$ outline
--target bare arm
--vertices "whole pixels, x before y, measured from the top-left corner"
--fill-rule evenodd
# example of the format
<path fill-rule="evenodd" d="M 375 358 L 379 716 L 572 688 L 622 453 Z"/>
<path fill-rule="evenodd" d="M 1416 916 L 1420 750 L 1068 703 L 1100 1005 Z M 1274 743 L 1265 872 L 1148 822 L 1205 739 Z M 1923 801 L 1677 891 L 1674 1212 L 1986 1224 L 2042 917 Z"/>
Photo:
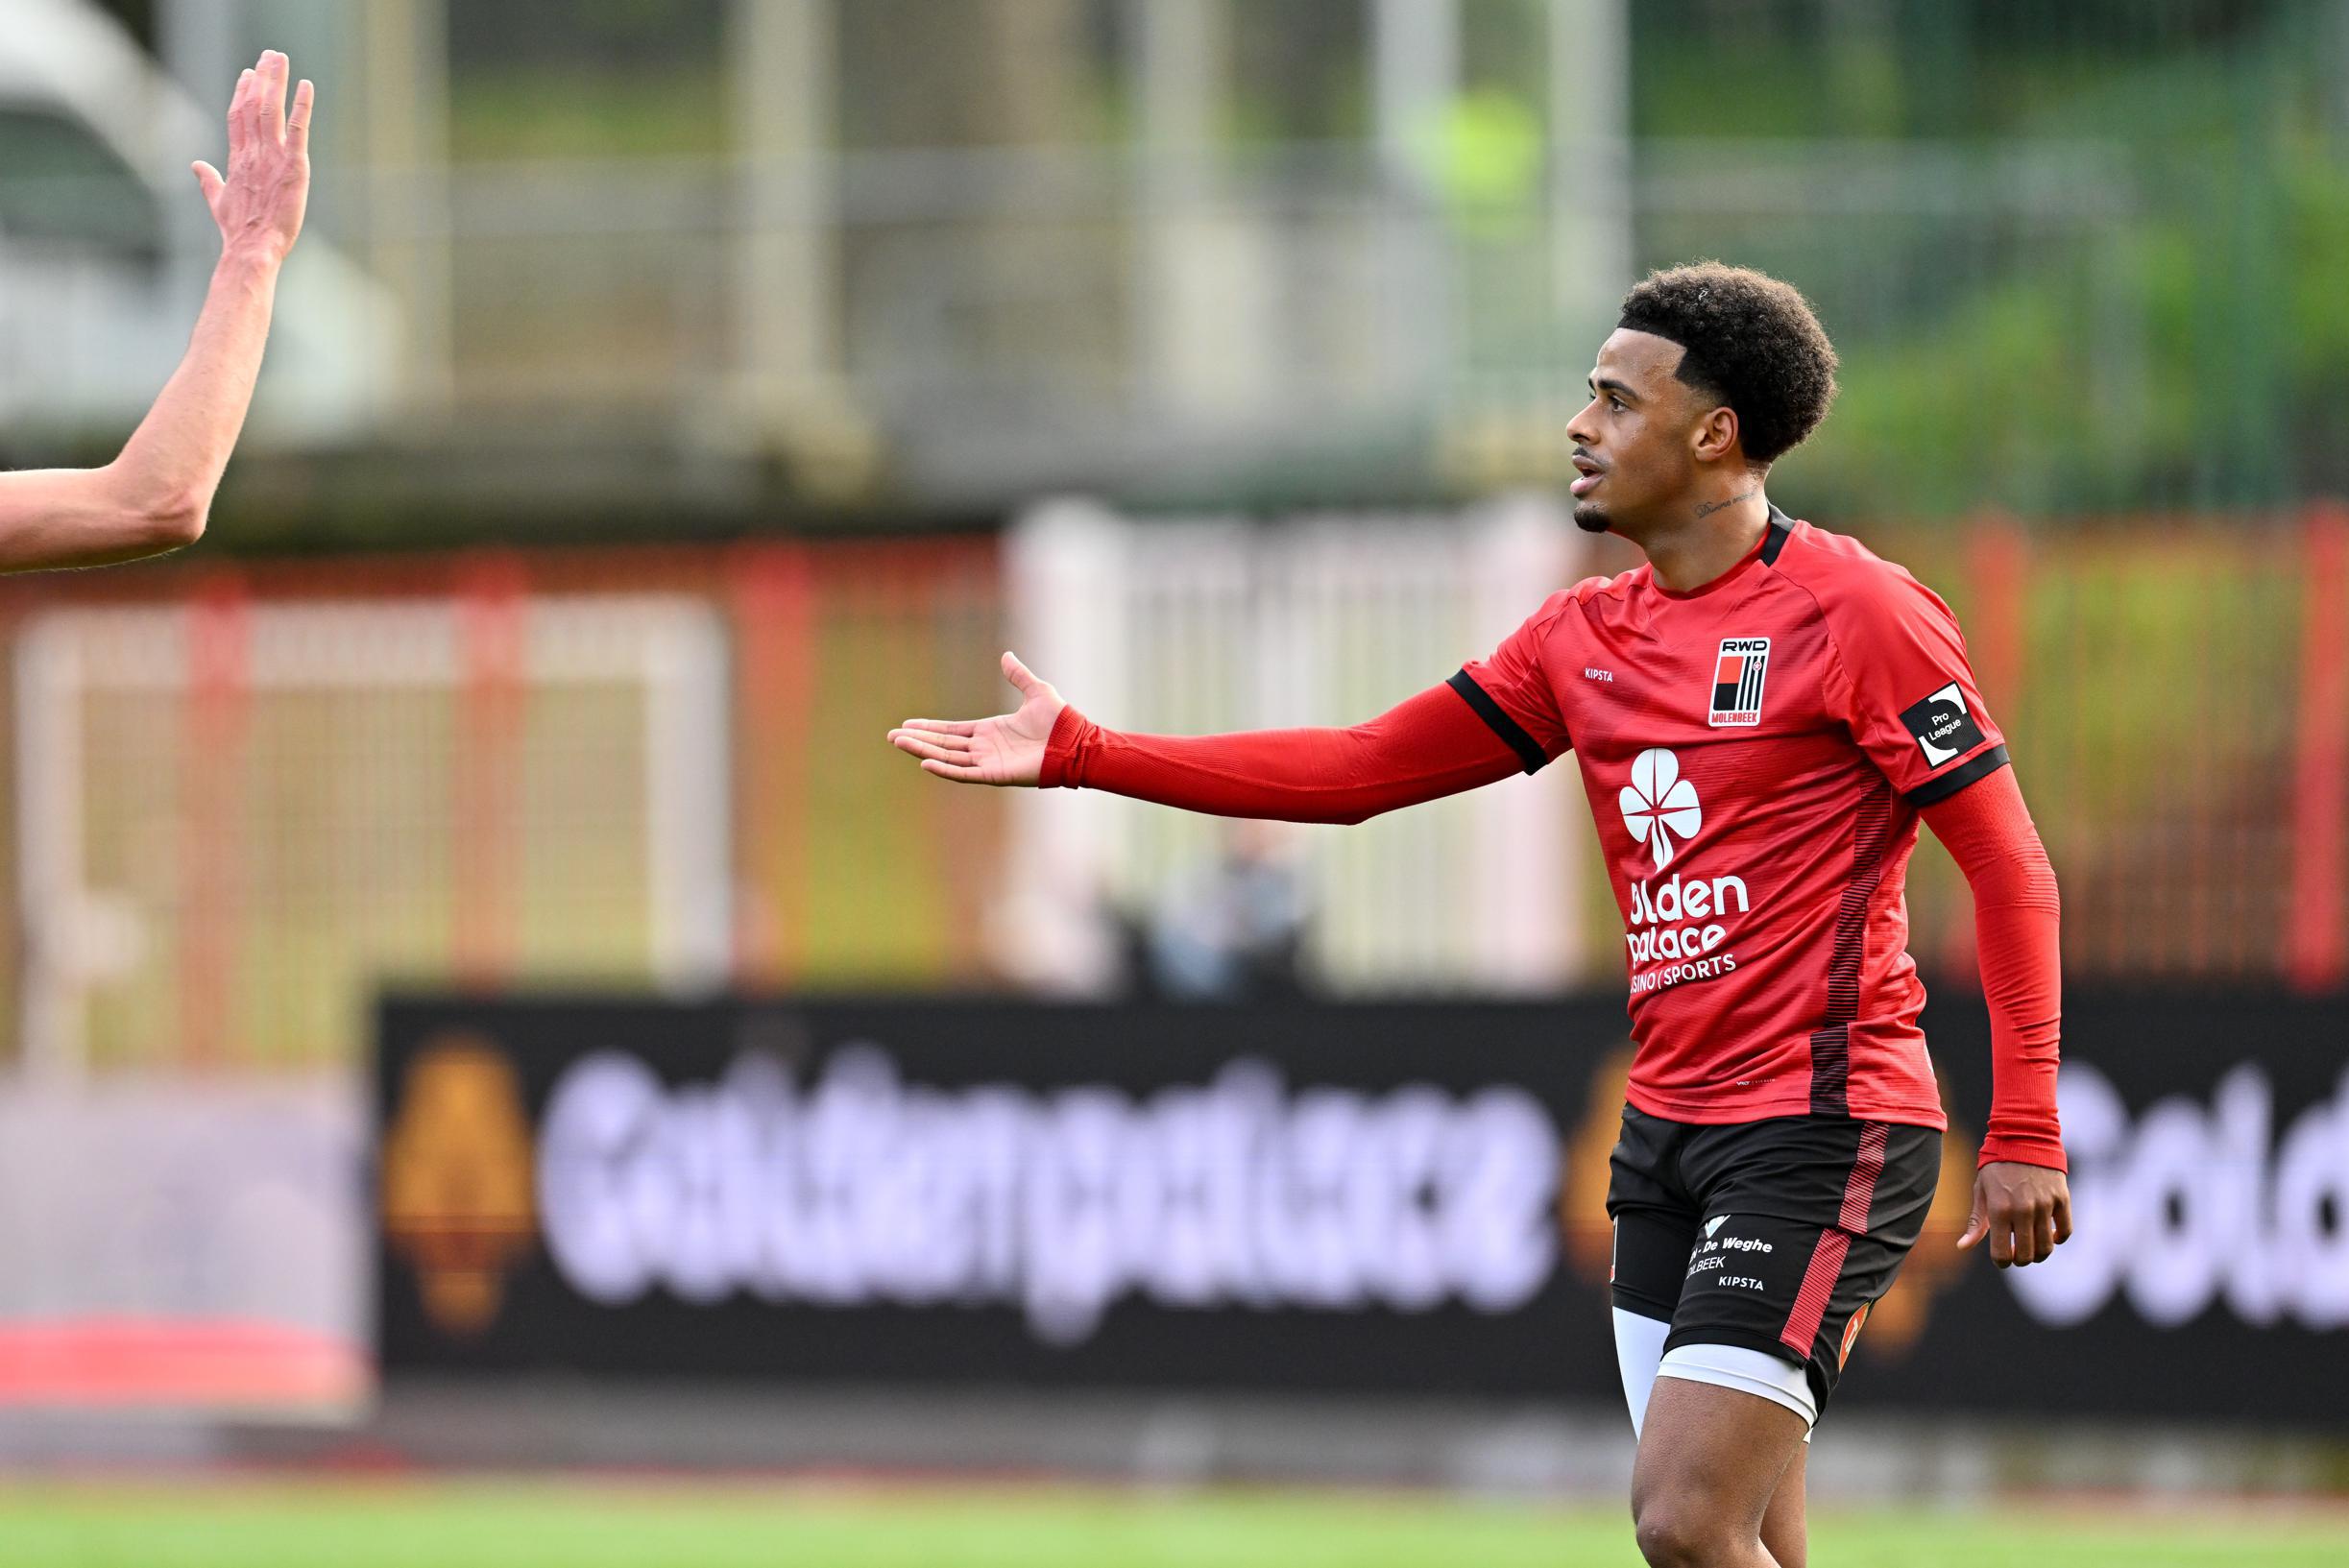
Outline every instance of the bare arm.
<path fill-rule="evenodd" d="M 205 162 L 193 166 L 200 186 L 223 235 L 223 252 L 183 360 L 118 457 L 104 468 L 0 472 L 0 571 L 96 566 L 136 559 L 191 544 L 202 536 L 211 501 L 248 411 L 265 346 L 279 269 L 303 224 L 309 181 L 306 143 L 314 93 L 310 82 L 302 82 L 286 112 L 288 59 L 272 50 L 242 76 L 228 113 L 230 158 L 226 177 Z"/>

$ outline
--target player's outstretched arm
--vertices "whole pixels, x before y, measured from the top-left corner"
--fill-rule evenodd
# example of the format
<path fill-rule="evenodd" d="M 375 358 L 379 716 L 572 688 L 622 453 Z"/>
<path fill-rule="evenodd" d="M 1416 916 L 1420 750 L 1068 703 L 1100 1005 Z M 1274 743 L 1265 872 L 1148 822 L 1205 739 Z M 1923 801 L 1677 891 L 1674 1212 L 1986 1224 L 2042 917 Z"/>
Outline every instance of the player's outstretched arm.
<path fill-rule="evenodd" d="M 303 80 L 287 105 L 288 58 L 271 50 L 241 77 L 228 112 L 228 173 L 199 161 L 193 175 L 223 235 L 223 250 L 186 355 L 120 455 L 103 469 L 0 472 L 0 571 L 96 566 L 141 558 L 190 544 L 202 536 L 217 487 L 251 403 L 270 323 L 278 270 L 303 227 L 310 178 L 306 142 L 315 90 Z"/>
<path fill-rule="evenodd" d="M 891 743 L 920 760 L 925 772 L 962 783 L 1094 788 L 1209 814 L 1324 823 L 1356 823 L 1373 814 L 1489 784 L 1520 771 L 1521 760 L 1450 685 L 1430 688 L 1363 725 L 1195 736 L 1130 735 L 1094 725 L 1008 652 L 1002 661 L 1005 677 L 1022 695 L 1021 707 L 1011 713 L 978 721 L 909 720 L 888 734 Z"/>

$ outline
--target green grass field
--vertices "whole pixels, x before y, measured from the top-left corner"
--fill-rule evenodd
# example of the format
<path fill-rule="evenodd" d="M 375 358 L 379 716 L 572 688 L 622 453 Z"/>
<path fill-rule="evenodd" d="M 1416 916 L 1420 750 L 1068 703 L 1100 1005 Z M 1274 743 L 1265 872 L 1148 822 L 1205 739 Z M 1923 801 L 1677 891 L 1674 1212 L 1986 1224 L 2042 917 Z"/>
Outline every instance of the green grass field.
<path fill-rule="evenodd" d="M 1062 1489 L 934 1489 L 614 1481 L 548 1483 L 243 1484 L 176 1487 L 73 1484 L 0 1488 L 0 1560 L 12 1568 L 1389 1568 L 1421 1565 L 1564 1568 L 1638 1563 L 1628 1523 L 1616 1509 L 1570 1510 L 1399 1495 L 1227 1491 L 1172 1496 Z M 1815 1523 L 1812 1563 L 1877 1568 L 2336 1568 L 2349 1559 L 2349 1517 L 2299 1512 L 2128 1510 L 2119 1504 L 2097 1511 L 1909 1511 L 1824 1515 Z"/>

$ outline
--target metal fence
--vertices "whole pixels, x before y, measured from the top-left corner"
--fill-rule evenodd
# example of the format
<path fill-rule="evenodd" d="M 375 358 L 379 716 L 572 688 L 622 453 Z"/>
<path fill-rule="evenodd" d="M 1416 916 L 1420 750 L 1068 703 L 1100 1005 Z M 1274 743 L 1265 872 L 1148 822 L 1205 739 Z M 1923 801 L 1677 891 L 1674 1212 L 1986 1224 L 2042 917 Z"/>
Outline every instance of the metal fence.
<path fill-rule="evenodd" d="M 354 1058 L 367 1001 L 384 983 L 503 984 L 569 979 L 662 986 L 800 978 L 939 981 L 979 968 L 958 914 L 991 813 L 888 766 L 881 718 L 945 690 L 979 701 L 954 674 L 990 664 L 994 609 L 988 547 L 552 556 L 488 556 L 135 573 L 16 588 L 8 607 L 12 797 L 11 1046 L 27 1068 L 56 1076 L 118 1067 L 300 1069 Z"/>
<path fill-rule="evenodd" d="M 120 1066 L 298 1067 L 351 1059 L 367 998 L 381 981 L 657 983 L 730 977 L 754 987 L 972 988 L 1048 980 L 1006 953 L 1046 943 L 1016 897 L 1064 831 L 1099 847 L 1096 891 L 1145 907 L 1215 855 L 1205 824 L 1108 803 L 942 786 L 882 743 L 903 716 L 1000 712 L 996 655 L 1012 637 L 1105 723 L 1171 728 L 1353 720 L 1446 673 L 1508 620 L 1500 591 L 1441 524 L 1357 519 L 1254 536 L 1238 519 L 1200 535 L 1146 532 L 1092 641 L 1019 609 L 1039 568 L 1002 557 L 995 540 L 358 561 L 219 571 L 175 568 L 14 585 L 7 610 L 12 902 L 1 972 L 16 1058 L 66 1072 Z M 1958 528 L 1857 530 L 1953 600 L 2063 882 L 2068 973 L 2076 978 L 2338 985 L 2349 977 L 2349 519 L 2325 507 L 2298 516 L 2188 523 L 2138 519 L 2036 539 L 1992 518 Z M 1317 831 L 1307 855 L 1315 899 L 1330 912 L 1305 954 L 1315 984 L 1344 995 L 1613 982 L 1615 912 L 1574 789 L 1550 794 L 1445 806 L 1360 829 Z M 1480 943 L 1502 863 L 1491 828 L 1536 804 L 1562 882 L 1522 922 L 1543 952 Z M 1911 882 L 1916 952 L 1943 984 L 1972 980 L 1969 900 L 1928 835 Z"/>
<path fill-rule="evenodd" d="M 2280 980 L 2315 990 L 2349 979 L 2349 525 L 2338 507 L 2321 504 L 2297 517 L 2132 520 L 2059 541 L 2033 538 L 1996 517 L 1915 543 L 1915 569 L 1947 591 L 1966 624 L 1985 692 L 2009 736 L 2018 770 L 2064 882 L 2067 968 L 2073 974 L 2129 979 Z M 1971 974 L 1967 907 L 1943 877 L 1924 880 L 1915 897 L 1923 948 L 1939 947 L 1952 977 Z"/>

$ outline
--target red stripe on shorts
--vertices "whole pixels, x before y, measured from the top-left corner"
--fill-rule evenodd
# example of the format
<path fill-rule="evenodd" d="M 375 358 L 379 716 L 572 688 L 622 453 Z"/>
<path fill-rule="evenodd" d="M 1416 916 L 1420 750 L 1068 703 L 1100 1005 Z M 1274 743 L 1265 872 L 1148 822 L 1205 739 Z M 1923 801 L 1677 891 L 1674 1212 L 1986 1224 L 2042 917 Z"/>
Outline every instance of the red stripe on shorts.
<path fill-rule="evenodd" d="M 1780 1339 L 1799 1356 L 1808 1359 L 1848 1252 L 1852 1233 L 1864 1233 L 1875 1188 L 1884 1167 L 1889 1128 L 1881 1123 L 1864 1123 L 1859 1146 L 1843 1199 L 1837 1227 L 1823 1231 Z"/>
<path fill-rule="evenodd" d="M 1884 1169 L 1889 1129 L 1884 1123 L 1863 1123 L 1863 1132 L 1853 1168 L 1848 1180 L 1838 1223 L 1844 1230 L 1864 1234 L 1874 1190 Z"/>
<path fill-rule="evenodd" d="M 1807 1361 L 1848 1250 L 1850 1236 L 1840 1228 L 1824 1231 L 1809 1265 L 1780 1340 L 1800 1357 Z"/>

